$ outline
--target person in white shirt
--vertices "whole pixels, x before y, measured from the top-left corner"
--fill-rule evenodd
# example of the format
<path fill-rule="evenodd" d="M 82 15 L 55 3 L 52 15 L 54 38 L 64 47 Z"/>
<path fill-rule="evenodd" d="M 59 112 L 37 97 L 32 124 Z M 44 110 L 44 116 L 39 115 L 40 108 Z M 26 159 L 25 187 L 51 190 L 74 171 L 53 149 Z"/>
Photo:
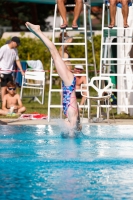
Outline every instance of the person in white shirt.
<path fill-rule="evenodd" d="M 19 59 L 17 47 L 20 45 L 20 41 L 19 37 L 15 36 L 11 38 L 10 42 L 8 42 L 8 44 L 3 45 L 0 49 L 0 69 L 1 85 L 1 99 L 3 100 L 4 95 L 7 93 L 7 86 L 6 86 L 9 81 L 13 81 L 12 70 L 13 70 L 14 62 L 16 62 L 17 66 L 20 70 L 22 75 L 24 75 L 21 64 Z"/>

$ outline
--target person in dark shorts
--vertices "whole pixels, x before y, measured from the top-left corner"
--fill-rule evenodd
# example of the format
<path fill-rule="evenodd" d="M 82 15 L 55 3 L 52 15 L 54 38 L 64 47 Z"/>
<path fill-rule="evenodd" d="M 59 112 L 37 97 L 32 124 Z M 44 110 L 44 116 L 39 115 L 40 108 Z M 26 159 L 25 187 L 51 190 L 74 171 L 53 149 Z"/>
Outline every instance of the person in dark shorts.
<path fill-rule="evenodd" d="M 19 68 L 23 76 L 24 74 L 19 58 L 17 48 L 20 44 L 20 40 L 19 37 L 15 36 L 11 38 L 11 40 L 0 48 L 0 70 L 1 86 L 1 99 L 3 100 L 4 95 L 7 93 L 7 88 L 6 86 L 8 82 L 13 80 L 12 74 L 13 66 L 15 61 L 18 68 Z"/>
<path fill-rule="evenodd" d="M 1 87 L 5 87 L 9 81 L 13 81 L 13 77 L 12 74 L 1 74 L 1 81 L 2 79 L 1 83 Z"/>
<path fill-rule="evenodd" d="M 82 97 L 81 92 L 76 91 L 78 92 L 76 92 L 76 97 L 77 99 L 81 99 Z"/>
<path fill-rule="evenodd" d="M 66 4 L 75 4 L 74 11 L 74 18 L 72 22 L 72 27 L 73 29 L 77 29 L 78 28 L 77 21 L 82 10 L 83 4 L 83 0 L 57 0 L 58 9 L 61 16 L 63 20 L 63 24 L 59 27 L 62 29 L 64 29 L 68 26 L 67 17 L 67 11 L 65 5 Z"/>

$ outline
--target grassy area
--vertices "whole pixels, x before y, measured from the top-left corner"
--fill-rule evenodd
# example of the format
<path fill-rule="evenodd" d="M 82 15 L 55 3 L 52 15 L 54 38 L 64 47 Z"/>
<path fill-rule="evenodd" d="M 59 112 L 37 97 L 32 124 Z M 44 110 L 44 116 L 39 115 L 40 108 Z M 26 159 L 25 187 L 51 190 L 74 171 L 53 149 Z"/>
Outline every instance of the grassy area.
<path fill-rule="evenodd" d="M 36 101 L 31 100 L 31 98 L 23 98 L 22 100 L 23 104 L 26 108 L 26 112 L 24 112 L 28 114 L 37 113 L 44 114 L 48 114 L 48 97 L 49 89 L 49 85 L 46 85 L 45 90 L 45 98 L 43 106 Z M 113 108 L 111 112 L 110 110 L 110 118 L 112 118 L 112 112 L 114 113 L 115 119 L 133 119 L 133 116 L 129 116 L 128 114 L 123 113 L 118 115 L 117 112 L 117 110 Z M 57 92 L 56 92 L 52 94 L 52 103 L 55 104 L 59 104 L 60 102 L 60 94 Z M 51 110 L 51 118 L 59 118 L 60 116 L 60 109 L 54 108 L 52 109 Z M 94 116 L 96 115 L 96 108 L 94 107 L 92 107 L 91 111 L 91 115 Z M 87 110 L 84 114 L 84 117 L 88 117 L 88 113 Z M 4 118 L 17 118 L 15 117 L 14 117 L 4 116 Z M 18 87 L 17 92 L 20 93 L 20 89 Z M 91 93 L 92 96 L 95 95 L 92 90 Z M 53 86 L 57 88 L 60 86 Z M 0 116 L 0 118 L 3 118 L 3 116 Z M 80 101 L 79 99 L 78 101 Z M 105 110 L 104 111 L 105 113 Z"/>
<path fill-rule="evenodd" d="M 46 85 L 45 90 L 44 104 L 43 105 L 38 103 L 37 101 L 32 100 L 32 98 L 31 97 L 27 98 L 27 97 L 26 98 L 24 97 L 22 100 L 23 105 L 27 108 L 26 109 L 25 115 L 26 113 L 29 114 L 37 113 L 44 114 L 48 114 L 48 101 L 49 89 L 49 85 Z M 56 118 L 60 116 L 60 109 L 53 108 L 55 109 L 51 109 L 51 118 L 55 118 L 56 116 Z M 52 101 L 53 99 L 52 103 L 57 104 L 59 104 L 60 100 L 60 96 L 59 93 L 54 93 L 52 96 Z M 4 116 L 4 118 L 17 118 L 17 116 Z M 29 96 L 30 96 L 29 92 L 27 90 L 25 96 Z M 20 88 L 17 88 L 17 93 L 20 93 Z M 2 114 L 0 117 L 1 118 L 3 118 Z M 40 100 L 42 99 L 38 97 Z"/>

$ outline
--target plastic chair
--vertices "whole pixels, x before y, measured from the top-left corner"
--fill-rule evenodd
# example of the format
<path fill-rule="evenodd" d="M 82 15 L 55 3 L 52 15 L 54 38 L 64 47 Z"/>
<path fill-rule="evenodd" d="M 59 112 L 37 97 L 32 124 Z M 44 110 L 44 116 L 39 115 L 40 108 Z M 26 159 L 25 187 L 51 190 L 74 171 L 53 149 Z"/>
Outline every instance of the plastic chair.
<path fill-rule="evenodd" d="M 111 88 L 113 85 L 111 81 L 111 78 L 109 77 L 93 77 L 89 83 L 87 84 L 82 84 L 81 87 L 81 95 L 87 98 L 89 101 L 90 106 L 89 111 L 89 118 L 91 115 L 90 116 L 91 106 L 91 100 L 96 101 L 97 103 L 97 121 L 98 123 L 100 118 L 101 112 L 101 107 L 105 107 L 106 108 L 107 116 L 107 120 L 109 123 L 109 117 L 110 101 L 111 95 L 112 93 Z M 83 94 L 83 93 L 85 89 L 83 88 L 88 88 L 88 90 L 91 86 L 97 93 L 97 96 L 87 96 Z M 105 104 L 106 105 L 101 105 L 101 102 L 104 102 Z M 106 87 L 105 85 L 105 81 L 107 82 Z M 88 95 L 90 93 L 89 91 Z M 96 82 L 96 86 L 95 84 Z"/>
<path fill-rule="evenodd" d="M 23 94 L 23 89 L 27 89 L 25 88 L 32 90 L 33 92 L 38 91 L 38 95 L 33 93 L 32 98 L 32 100 L 37 101 L 41 104 L 45 103 L 44 102 L 44 98 L 45 82 L 45 72 L 43 71 L 38 71 L 40 72 L 34 71 L 28 71 L 28 69 L 25 73 L 25 74 L 22 79 L 22 84 L 21 88 L 20 97 L 22 100 Z M 28 96 L 23 96 L 28 98 L 30 98 L 31 97 L 30 95 Z M 41 101 L 37 98 L 40 97 L 41 97 Z M 29 91 L 28 94 L 30 93 Z"/>

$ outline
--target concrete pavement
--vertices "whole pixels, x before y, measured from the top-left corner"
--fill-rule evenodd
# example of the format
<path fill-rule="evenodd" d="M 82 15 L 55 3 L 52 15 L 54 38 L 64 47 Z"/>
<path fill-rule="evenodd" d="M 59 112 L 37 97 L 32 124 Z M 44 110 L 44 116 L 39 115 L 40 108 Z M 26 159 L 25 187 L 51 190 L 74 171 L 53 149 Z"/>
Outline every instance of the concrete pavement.
<path fill-rule="evenodd" d="M 50 120 L 50 121 L 49 123 L 47 119 L 38 119 L 34 120 L 24 119 L 0 119 L 0 124 L 5 123 L 7 123 L 7 125 L 58 125 L 56 119 L 54 120 L 55 119 Z M 81 117 L 81 122 L 82 124 L 97 125 L 133 125 L 133 119 L 116 119 L 115 121 L 112 119 L 109 120 L 109 124 L 107 121 L 108 120 L 104 120 L 100 122 L 88 122 L 88 119 L 87 118 L 83 118 L 83 120 Z"/>

